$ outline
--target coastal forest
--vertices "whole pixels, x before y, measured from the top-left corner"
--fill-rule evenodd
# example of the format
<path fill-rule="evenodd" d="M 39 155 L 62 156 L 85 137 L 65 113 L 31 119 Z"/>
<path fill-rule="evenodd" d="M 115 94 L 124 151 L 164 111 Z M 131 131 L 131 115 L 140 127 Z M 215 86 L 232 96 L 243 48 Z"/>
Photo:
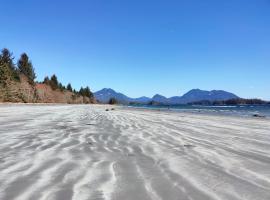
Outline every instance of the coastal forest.
<path fill-rule="evenodd" d="M 0 102 L 37 103 L 69 103 L 80 104 L 95 103 L 95 98 L 89 87 L 81 87 L 79 91 L 78 91 L 72 87 L 71 83 L 68 83 L 66 86 L 60 82 L 55 74 L 51 76 L 46 76 L 42 82 L 36 81 L 36 75 L 34 67 L 29 57 L 26 53 L 22 53 L 19 59 L 15 63 L 15 59 L 11 51 L 6 48 L 2 48 L 0 55 Z"/>

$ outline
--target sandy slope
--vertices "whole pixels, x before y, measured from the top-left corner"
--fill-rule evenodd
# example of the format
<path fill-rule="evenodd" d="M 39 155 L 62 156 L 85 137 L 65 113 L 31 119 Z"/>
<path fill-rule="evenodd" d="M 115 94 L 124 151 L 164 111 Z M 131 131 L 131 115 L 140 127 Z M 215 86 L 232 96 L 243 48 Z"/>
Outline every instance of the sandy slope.
<path fill-rule="evenodd" d="M 17 200 L 57 199 L 65 200 L 72 199 L 81 200 L 90 199 L 141 200 L 148 199 L 163 200 L 178 199 L 196 199 L 201 200 L 222 199 L 235 200 L 233 199 L 270 200 L 270 121 L 263 119 L 247 119 L 188 114 L 132 110 L 118 108 L 114 111 L 106 112 L 104 106 L 79 105 L 75 106 L 36 106 L 24 105 L 12 106 L 0 105 L 0 200 Z"/>

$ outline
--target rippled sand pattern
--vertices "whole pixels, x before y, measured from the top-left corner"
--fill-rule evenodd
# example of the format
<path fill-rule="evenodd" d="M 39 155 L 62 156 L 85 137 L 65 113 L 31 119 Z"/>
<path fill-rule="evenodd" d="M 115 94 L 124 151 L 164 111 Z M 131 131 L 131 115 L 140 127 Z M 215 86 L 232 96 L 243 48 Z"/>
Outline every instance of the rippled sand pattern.
<path fill-rule="evenodd" d="M 95 106 L 83 105 L 43 106 L 20 105 L 12 106 L 0 105 L 0 200 L 88 200 L 101 199 L 127 200 L 131 199 L 138 200 L 189 200 L 209 200 L 213 199 L 222 200 L 270 200 L 270 121 L 266 119 L 250 119 L 212 116 L 126 109 L 118 107 L 113 111 L 105 111 L 106 106 Z"/>

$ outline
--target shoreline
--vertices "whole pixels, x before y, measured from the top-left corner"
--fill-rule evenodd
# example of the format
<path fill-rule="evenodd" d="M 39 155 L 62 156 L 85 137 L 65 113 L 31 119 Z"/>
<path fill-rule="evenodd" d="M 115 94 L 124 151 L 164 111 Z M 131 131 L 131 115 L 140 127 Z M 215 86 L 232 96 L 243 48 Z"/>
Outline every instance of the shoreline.
<path fill-rule="evenodd" d="M 199 115 L 212 116 L 231 117 L 235 118 L 252 119 L 257 119 L 266 120 L 270 120 L 270 117 L 268 116 L 255 116 L 253 115 L 257 113 L 250 113 L 246 115 L 242 115 L 232 114 L 217 112 L 212 112 L 203 110 L 198 111 L 194 109 L 195 110 L 188 109 L 184 110 L 180 109 L 176 109 L 170 108 L 169 109 L 165 108 L 160 108 L 162 109 L 156 108 L 151 108 L 131 106 L 122 106 L 122 107 L 127 109 L 127 111 L 130 107 L 130 109 L 146 111 L 162 112 L 167 113 L 171 113 L 190 114 Z"/>
<path fill-rule="evenodd" d="M 256 112 L 244 115 L 220 112 L 215 112 L 202 109 L 201 110 L 197 109 L 182 109 L 168 108 L 148 107 L 150 108 L 144 107 L 139 107 L 127 105 L 113 104 L 115 105 L 107 104 L 97 104 L 99 103 L 93 104 L 79 104 L 59 103 L 22 103 L 4 102 L 0 102 L 0 106 L 4 106 L 8 105 L 12 106 L 21 105 L 32 106 L 30 105 L 37 106 L 78 106 L 82 105 L 89 106 L 102 106 L 111 108 L 112 107 L 120 108 L 124 110 L 139 110 L 148 112 L 157 112 L 157 113 L 161 112 L 170 114 L 171 113 L 188 114 L 208 116 L 225 117 L 241 118 L 246 119 L 247 119 L 270 120 L 270 116 L 266 116 L 258 114 L 258 116 L 253 116 L 257 114 Z M 220 108 L 224 108 L 222 107 L 217 107 Z"/>

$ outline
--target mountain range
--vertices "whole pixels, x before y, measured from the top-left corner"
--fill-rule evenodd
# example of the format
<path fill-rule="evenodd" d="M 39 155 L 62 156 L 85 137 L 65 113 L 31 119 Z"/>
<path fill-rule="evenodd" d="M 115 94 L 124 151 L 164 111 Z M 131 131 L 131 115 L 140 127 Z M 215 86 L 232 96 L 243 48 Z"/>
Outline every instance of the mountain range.
<path fill-rule="evenodd" d="M 193 102 L 205 100 L 212 101 L 216 101 L 234 99 L 239 98 L 238 96 L 232 93 L 226 91 L 220 90 L 216 90 L 208 91 L 197 89 L 193 89 L 186 93 L 182 96 L 175 96 L 168 98 L 159 94 L 154 95 L 152 98 L 147 97 L 143 96 L 138 98 L 132 98 L 125 95 L 121 93 L 117 92 L 110 88 L 105 88 L 103 89 L 98 91 L 94 93 L 96 100 L 102 103 L 108 103 L 111 98 L 115 98 L 119 103 L 126 104 L 132 103 L 147 104 L 151 102 L 152 103 L 168 105 L 185 104 Z"/>

